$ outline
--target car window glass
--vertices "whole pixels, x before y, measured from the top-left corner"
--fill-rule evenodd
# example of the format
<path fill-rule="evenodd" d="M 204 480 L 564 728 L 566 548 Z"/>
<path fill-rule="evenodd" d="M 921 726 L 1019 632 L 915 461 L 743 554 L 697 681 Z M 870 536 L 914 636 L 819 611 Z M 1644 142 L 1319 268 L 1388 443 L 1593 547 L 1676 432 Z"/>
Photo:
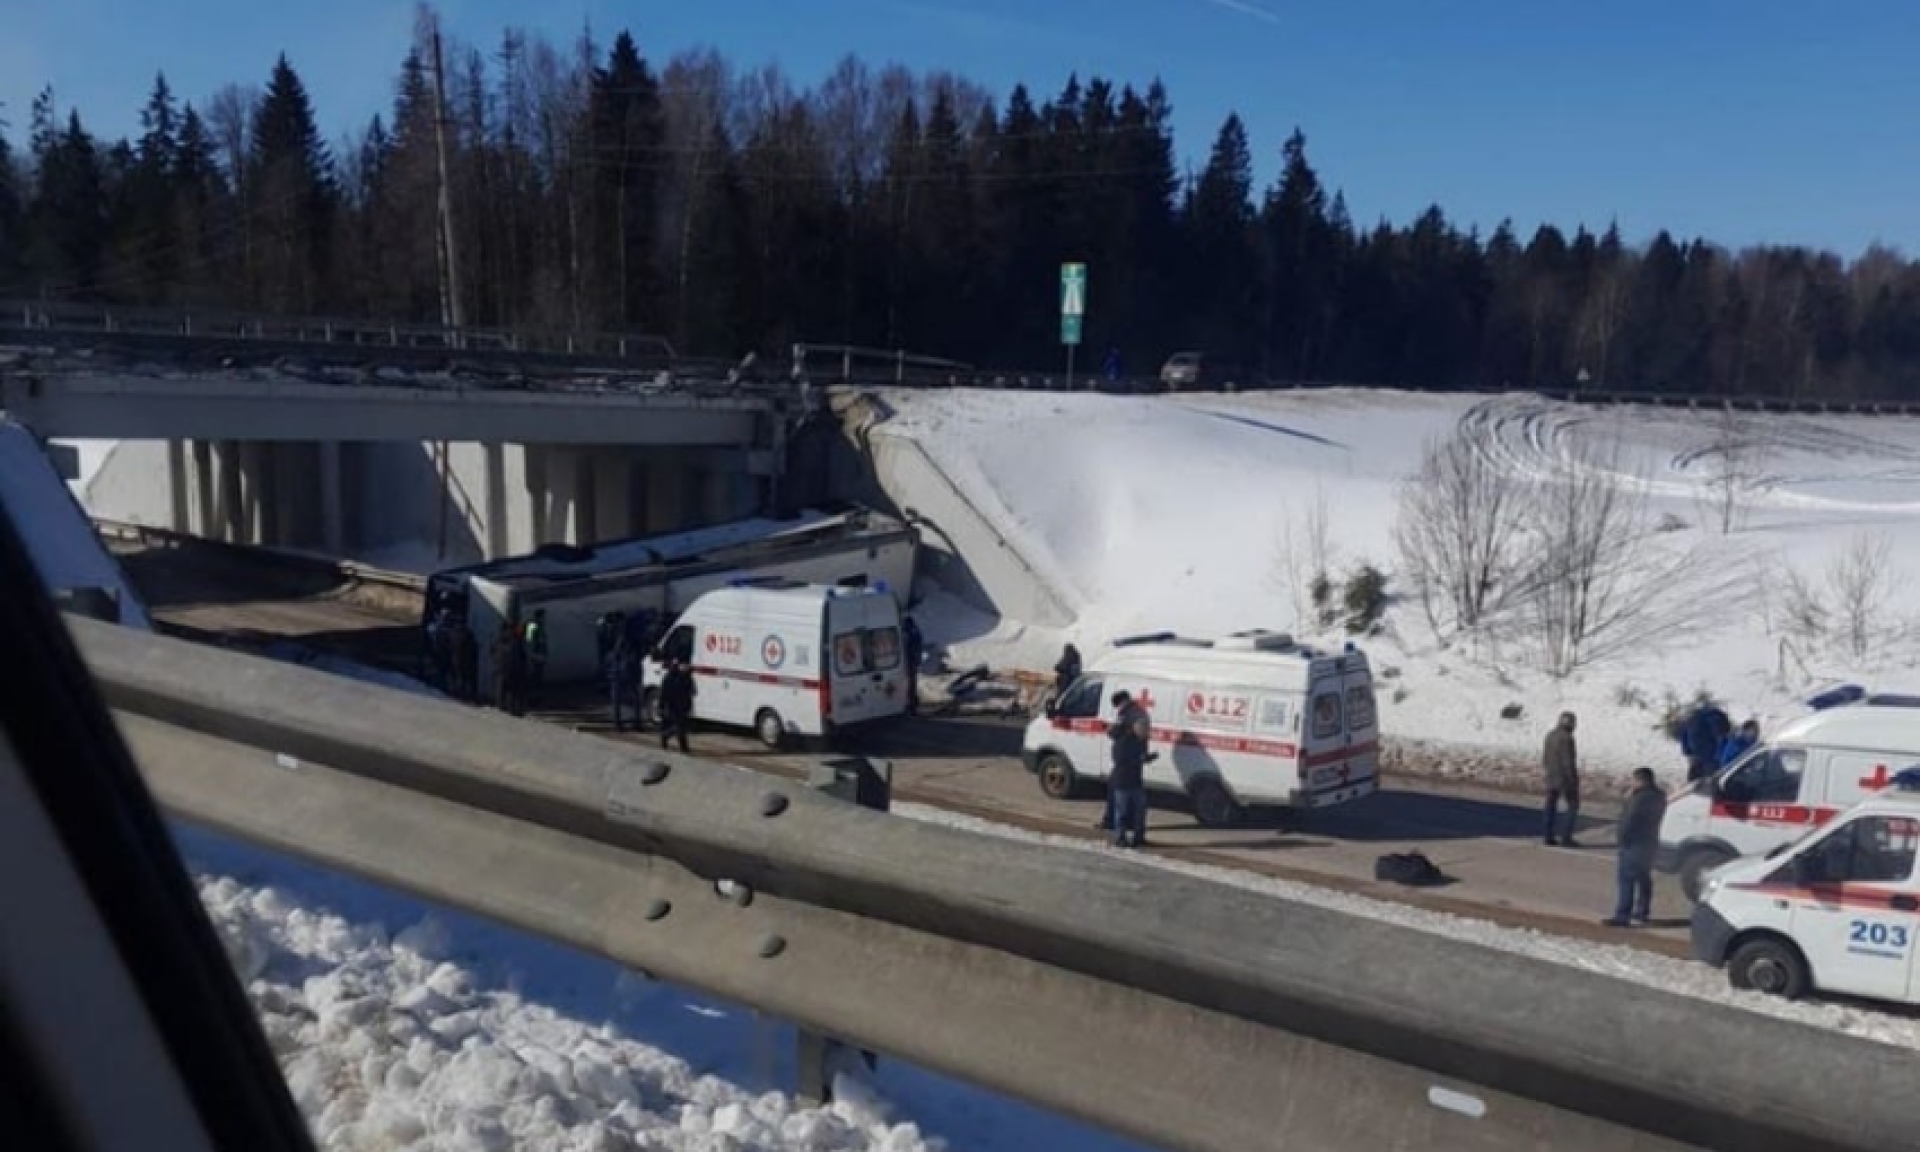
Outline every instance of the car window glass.
<path fill-rule="evenodd" d="M 1341 700 L 1338 692 L 1327 692 L 1315 697 L 1312 705 L 1313 719 L 1313 735 L 1317 738 L 1329 737 L 1340 734 L 1341 726 Z"/>
<path fill-rule="evenodd" d="M 901 642 L 899 629 L 892 626 L 866 631 L 868 647 L 868 664 L 871 669 L 879 671 L 891 670 L 899 665 L 901 654 Z"/>
<path fill-rule="evenodd" d="M 866 670 L 866 645 L 863 631 L 855 630 L 836 635 L 833 640 L 834 667 L 836 672 L 843 675 L 856 674 Z"/>
<path fill-rule="evenodd" d="M 1765 749 L 1764 754 L 1751 756 L 1727 776 L 1722 787 L 1723 796 L 1730 801 L 1741 803 L 1793 803 L 1798 801 L 1807 753 L 1799 748 Z"/>
<path fill-rule="evenodd" d="M 1086 677 L 1075 683 L 1061 700 L 1056 709 L 1056 715 L 1067 718 L 1085 718 L 1097 716 L 1104 682 L 1098 677 Z"/>
<path fill-rule="evenodd" d="M 1361 685 L 1349 688 L 1346 695 L 1346 705 L 1349 728 L 1356 729 L 1370 728 L 1375 722 L 1375 704 L 1373 694 L 1369 686 Z"/>

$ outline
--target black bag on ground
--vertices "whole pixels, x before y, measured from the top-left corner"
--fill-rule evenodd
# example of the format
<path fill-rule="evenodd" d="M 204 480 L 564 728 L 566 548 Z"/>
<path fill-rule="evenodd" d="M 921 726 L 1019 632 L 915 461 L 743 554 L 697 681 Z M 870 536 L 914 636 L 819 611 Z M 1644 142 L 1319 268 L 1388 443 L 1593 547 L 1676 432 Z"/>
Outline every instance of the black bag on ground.
<path fill-rule="evenodd" d="M 1410 886 L 1432 886 L 1442 883 L 1446 878 L 1439 868 L 1419 851 L 1402 853 L 1389 853 L 1377 858 L 1374 871 L 1376 880 L 1392 882 Z"/>

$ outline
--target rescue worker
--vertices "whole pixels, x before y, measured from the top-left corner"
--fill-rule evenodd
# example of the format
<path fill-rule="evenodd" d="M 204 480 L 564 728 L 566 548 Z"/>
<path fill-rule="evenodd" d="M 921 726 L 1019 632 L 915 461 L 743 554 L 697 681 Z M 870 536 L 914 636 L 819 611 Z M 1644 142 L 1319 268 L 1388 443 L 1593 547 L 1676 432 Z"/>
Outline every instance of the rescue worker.
<path fill-rule="evenodd" d="M 525 626 L 523 658 L 526 663 L 528 694 L 536 693 L 543 687 L 548 653 L 545 609 L 536 609 Z"/>
<path fill-rule="evenodd" d="M 611 663 L 616 648 L 624 636 L 625 614 L 617 609 L 603 614 L 596 620 L 595 631 L 597 665 L 603 677 L 609 676 Z"/>
<path fill-rule="evenodd" d="M 1108 783 L 1110 804 L 1111 842 L 1115 847 L 1137 849 L 1145 847 L 1146 799 L 1144 784 L 1144 767 L 1155 756 L 1149 751 L 1151 720 L 1145 709 L 1139 706 L 1124 689 L 1110 697 L 1116 713 L 1107 733 L 1110 742 L 1111 764 Z"/>
<path fill-rule="evenodd" d="M 443 691 L 451 691 L 453 671 L 452 650 L 453 639 L 452 635 L 453 625 L 450 610 L 443 606 L 436 611 L 427 628 L 428 653 L 431 667 L 432 683 Z"/>
<path fill-rule="evenodd" d="M 1683 722 L 1679 734 L 1679 740 L 1683 754 L 1688 764 L 1688 782 L 1713 774 L 1718 765 L 1718 753 L 1731 728 L 1731 722 L 1724 711 L 1709 700 L 1702 701 Z"/>
<path fill-rule="evenodd" d="M 609 698 L 612 726 L 616 732 L 626 731 L 626 711 L 631 710 L 633 714 L 633 726 L 636 731 L 640 728 L 639 696 L 635 688 L 638 679 L 637 669 L 642 657 L 628 644 L 624 635 L 616 635 L 603 667 Z"/>
<path fill-rule="evenodd" d="M 1653 864 L 1666 805 L 1665 795 L 1656 784 L 1652 770 L 1643 766 L 1633 771 L 1632 784 L 1618 826 L 1617 899 L 1613 916 L 1602 922 L 1609 926 L 1625 927 L 1631 924 L 1646 924 L 1650 917 L 1653 882 Z"/>
<path fill-rule="evenodd" d="M 1724 768 L 1740 758 L 1758 742 L 1758 723 L 1756 719 L 1749 718 L 1722 742 L 1718 751 L 1717 762 L 1719 767 Z"/>
<path fill-rule="evenodd" d="M 1550 846 L 1579 847 L 1574 837 L 1580 804 L 1580 786 L 1575 738 L 1576 718 L 1572 712 L 1562 712 L 1556 725 L 1546 736 L 1543 747 L 1542 766 L 1546 790 L 1544 843 Z M 1563 832 L 1557 820 L 1557 813 L 1564 799 L 1567 813 Z"/>
<path fill-rule="evenodd" d="M 479 702 L 478 671 L 478 645 L 469 625 L 465 620 L 455 621 L 452 638 L 454 678 L 453 694 L 456 698 L 471 702 Z"/>
<path fill-rule="evenodd" d="M 914 617 L 908 614 L 902 622 L 902 630 L 906 663 L 907 695 L 907 715 L 917 716 L 919 708 L 918 679 L 925 652 L 923 635 Z"/>
<path fill-rule="evenodd" d="M 662 720 L 660 737 L 662 749 L 666 749 L 676 736 L 682 754 L 690 754 L 688 735 L 697 690 L 692 673 L 684 661 L 674 659 L 663 677 L 659 692 L 660 706 Z"/>
<path fill-rule="evenodd" d="M 526 708 L 527 664 L 527 652 L 522 629 L 509 625 L 496 632 L 492 651 L 495 707 L 514 716 L 524 715 Z"/>
<path fill-rule="evenodd" d="M 1080 676 L 1082 669 L 1082 659 L 1076 647 L 1069 642 L 1064 647 L 1062 656 L 1054 667 L 1055 678 L 1054 691 L 1056 700 L 1064 696 L 1069 686 Z"/>

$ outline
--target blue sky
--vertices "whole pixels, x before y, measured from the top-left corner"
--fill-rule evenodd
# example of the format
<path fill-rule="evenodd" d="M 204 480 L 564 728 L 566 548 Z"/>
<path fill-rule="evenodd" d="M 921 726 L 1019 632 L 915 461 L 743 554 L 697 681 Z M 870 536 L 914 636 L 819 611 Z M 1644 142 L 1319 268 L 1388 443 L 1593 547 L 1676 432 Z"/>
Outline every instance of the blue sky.
<path fill-rule="evenodd" d="M 568 40 L 589 20 L 604 39 L 626 26 L 655 61 L 692 46 L 714 45 L 737 65 L 776 61 L 800 82 L 816 80 L 843 54 L 965 73 L 1002 95 L 1018 80 L 1043 96 L 1057 91 L 1071 71 L 1144 84 L 1158 74 L 1171 89 L 1182 156 L 1198 167 L 1223 116 L 1235 109 L 1248 121 L 1263 182 L 1289 129 L 1300 124 L 1322 178 L 1345 190 L 1356 220 L 1407 219 L 1435 201 L 1454 219 L 1487 229 L 1508 216 L 1525 232 L 1541 221 L 1602 227 L 1612 219 L 1636 242 L 1662 226 L 1728 243 L 1810 243 L 1853 254 L 1876 239 L 1920 255 L 1920 3 L 1901 0 L 934 0 L 449 0 L 441 5 L 450 34 L 490 47 L 509 23 Z M 18 143 L 33 93 L 46 82 L 99 133 L 130 134 L 155 70 L 165 70 L 177 93 L 197 101 L 228 80 L 260 82 L 283 49 L 309 85 L 325 132 L 333 138 L 387 106 L 411 25 L 412 0 L 334 0 L 286 5 L 249 0 L 11 0 L 0 22 L 0 100 Z"/>

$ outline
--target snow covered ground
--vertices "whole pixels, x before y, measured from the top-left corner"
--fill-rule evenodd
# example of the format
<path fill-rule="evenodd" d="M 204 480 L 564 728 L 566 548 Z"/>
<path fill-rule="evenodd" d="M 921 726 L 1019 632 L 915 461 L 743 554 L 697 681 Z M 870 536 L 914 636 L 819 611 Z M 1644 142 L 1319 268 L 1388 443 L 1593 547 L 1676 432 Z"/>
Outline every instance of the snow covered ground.
<path fill-rule="evenodd" d="M 292 1090 L 323 1148 L 363 1152 L 416 1149 L 450 1152 L 603 1152 L 639 1148 L 696 1152 L 930 1152 L 941 1148 L 1121 1152 L 1139 1146 L 884 1058 L 876 1075 L 838 1078 L 835 1103 L 820 1109 L 792 1099 L 792 1030 L 744 1009 L 650 981 L 612 963 L 185 826 L 175 832 L 207 908 L 250 995 Z"/>
<path fill-rule="evenodd" d="M 1129 854 L 1130 860 L 1214 882 L 1567 966 L 1680 995 L 1825 1028 L 1905 1049 L 1920 1049 L 1920 1018 L 1847 1003 L 1814 1001 L 1790 1002 L 1729 987 L 1725 974 L 1702 965 L 1632 948 L 1562 937 L 1360 896 L 1297 882 L 1186 862 L 1158 855 Z M 1094 853 L 1115 851 L 1094 841 L 1037 833 L 933 807 L 908 803 L 892 805 L 892 812 L 903 817 L 1011 839 Z"/>
<path fill-rule="evenodd" d="M 1337 581 L 1363 562 L 1382 568 L 1396 591 L 1393 529 L 1399 492 L 1429 442 L 1464 426 L 1505 473 L 1530 484 L 1578 467 L 1582 446 L 1617 446 L 1612 482 L 1644 493 L 1662 552 L 1695 558 L 1687 578 L 1647 589 L 1663 614 L 1652 634 L 1561 679 L 1544 672 L 1538 646 L 1523 635 L 1438 638 L 1411 597 L 1391 602 L 1382 633 L 1363 641 L 1383 677 L 1382 710 L 1387 732 L 1438 749 L 1453 745 L 1529 759 L 1560 709 L 1579 712 L 1583 757 L 1610 772 L 1646 763 L 1671 774 L 1681 770 L 1677 749 L 1658 729 L 1666 703 L 1704 689 L 1764 726 L 1798 713 L 1808 685 L 1848 679 L 1879 685 L 1920 682 L 1920 605 L 1907 590 L 1920 569 L 1920 420 L 1898 417 L 1737 414 L 1674 409 L 1577 407 L 1526 395 L 1441 395 L 1337 389 L 1256 394 L 1133 397 L 968 391 L 887 391 L 890 434 L 914 437 L 978 506 L 1007 509 L 1005 532 L 1046 579 L 1084 609 L 1072 629 L 1052 630 L 985 616 L 938 595 L 922 609 L 931 641 L 952 646 L 951 663 L 1048 668 L 1066 639 L 1091 657 L 1115 637 L 1164 629 L 1202 635 L 1266 626 L 1317 640 L 1343 641 L 1303 622 L 1299 586 L 1316 512 L 1325 509 L 1328 566 Z M 1837 635 L 1830 571 L 1856 542 L 1885 546 L 1887 567 L 1866 653 L 1857 656 Z M 1711 499 L 1721 443 L 1743 444 L 1736 529 L 1723 534 Z M 1805 579 L 1830 611 L 1828 637 L 1812 637 L 1790 627 L 1789 570 Z"/>

